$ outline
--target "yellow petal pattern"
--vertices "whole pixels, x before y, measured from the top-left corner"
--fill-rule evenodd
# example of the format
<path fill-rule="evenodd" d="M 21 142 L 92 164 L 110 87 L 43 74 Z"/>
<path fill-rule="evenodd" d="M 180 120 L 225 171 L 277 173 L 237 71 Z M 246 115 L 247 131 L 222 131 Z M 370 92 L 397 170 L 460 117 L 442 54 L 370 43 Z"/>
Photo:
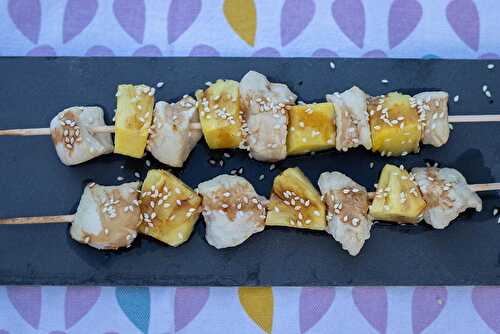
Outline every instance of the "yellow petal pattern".
<path fill-rule="evenodd" d="M 241 305 L 250 318 L 262 329 L 268 334 L 272 334 L 273 312 L 273 295 L 272 288 L 268 287 L 240 287 L 238 292 Z"/>
<path fill-rule="evenodd" d="M 224 0 L 224 14 L 226 19 L 234 31 L 247 43 L 253 47 L 255 43 L 256 27 L 256 8 L 253 0 Z"/>

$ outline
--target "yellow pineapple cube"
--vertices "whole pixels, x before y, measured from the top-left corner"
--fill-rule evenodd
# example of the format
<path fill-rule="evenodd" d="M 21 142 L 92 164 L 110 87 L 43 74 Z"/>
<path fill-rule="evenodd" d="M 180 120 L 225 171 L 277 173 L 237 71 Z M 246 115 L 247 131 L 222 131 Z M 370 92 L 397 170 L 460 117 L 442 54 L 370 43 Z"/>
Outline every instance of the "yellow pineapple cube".
<path fill-rule="evenodd" d="M 335 119 L 335 113 L 333 103 L 314 103 L 305 105 L 297 105 L 288 107 L 289 123 L 289 132 L 287 138 L 287 151 L 289 155 L 294 155 L 329 149 L 335 147 L 336 130 Z"/>
<path fill-rule="evenodd" d="M 323 230 L 326 228 L 325 207 L 322 201 L 319 193 L 298 167 L 287 169 L 275 178 L 270 199 L 268 213 L 266 219 L 266 225 L 277 226 L 285 226 L 317 230 Z"/>
<path fill-rule="evenodd" d="M 146 178 L 142 186 L 141 202 L 140 206 L 142 214 L 142 222 L 139 228 L 140 232 L 175 247 L 185 242 L 191 234 L 194 226 L 201 212 L 201 197 L 197 194 L 188 186 L 172 174 L 166 171 L 158 169 L 151 169 L 148 173 Z"/>
<path fill-rule="evenodd" d="M 370 125 L 372 141 L 372 150 L 388 156 L 404 156 L 410 153 L 419 151 L 419 144 L 421 137 L 421 126 L 419 123 L 419 116 L 415 105 L 412 101 L 410 96 L 394 92 L 384 96 L 374 97 L 369 100 L 368 105 L 368 110 L 370 117 Z"/>
<path fill-rule="evenodd" d="M 115 118 L 115 145 L 114 152 L 136 158 L 141 158 L 144 154 L 151 125 L 153 116 L 154 93 L 154 89 L 144 85 L 131 85 L 127 84 L 118 86 L 117 97 L 117 106 Z"/>
<path fill-rule="evenodd" d="M 242 140 L 242 134 L 241 130 L 242 122 L 242 117 L 240 113 L 240 106 L 239 83 L 232 80 L 218 80 L 204 91 L 199 89 L 196 93 L 196 97 L 198 101 L 198 107 L 202 131 L 209 148 L 213 149 L 238 148 Z"/>
<path fill-rule="evenodd" d="M 421 221 L 426 205 L 418 186 L 415 182 L 413 175 L 410 175 L 402 166 L 399 168 L 393 165 L 387 164 L 382 171 L 377 186 L 377 190 L 369 211 L 370 214 L 374 219 L 402 223 L 408 223 L 415 224 Z"/>

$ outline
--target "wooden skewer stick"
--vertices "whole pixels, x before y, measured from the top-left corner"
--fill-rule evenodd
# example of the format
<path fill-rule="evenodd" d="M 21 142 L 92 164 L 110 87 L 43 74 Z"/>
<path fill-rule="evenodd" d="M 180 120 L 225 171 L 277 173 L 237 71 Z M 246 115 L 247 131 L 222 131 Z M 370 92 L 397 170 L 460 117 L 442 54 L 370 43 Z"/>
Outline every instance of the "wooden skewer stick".
<path fill-rule="evenodd" d="M 0 225 L 18 225 L 37 224 L 60 223 L 71 223 L 74 221 L 75 215 L 64 215 L 48 216 L 26 217 L 10 218 L 4 219 L 0 219 Z M 500 190 L 500 183 L 489 183 L 487 184 L 473 184 L 468 186 L 475 192 L 492 191 Z M 372 200 L 375 196 L 375 192 L 369 192 L 368 197 Z"/>
<path fill-rule="evenodd" d="M 32 128 L 30 129 L 20 129 L 0 130 L 0 136 L 34 136 L 51 135 L 50 128 Z M 115 133 L 115 126 L 100 126 L 92 128 L 93 133 Z M 190 130 L 197 130 L 201 129 L 201 123 L 190 123 Z"/>
<path fill-rule="evenodd" d="M 488 122 L 500 122 L 500 115 L 457 115 L 453 116 L 448 116 L 448 121 L 451 123 L 465 123 Z M 33 128 L 31 129 L 20 129 L 0 130 L 0 136 L 30 136 L 51 135 L 50 128 Z M 99 127 L 95 127 L 92 129 L 94 133 L 115 133 L 115 126 L 101 126 Z M 201 129 L 201 123 L 190 123 L 190 129 L 195 130 Z"/>
<path fill-rule="evenodd" d="M 75 215 L 64 215 L 48 216 L 28 217 L 10 218 L 4 219 L 0 219 L 0 225 L 13 225 L 36 224 L 60 223 L 70 223 L 74 221 Z"/>

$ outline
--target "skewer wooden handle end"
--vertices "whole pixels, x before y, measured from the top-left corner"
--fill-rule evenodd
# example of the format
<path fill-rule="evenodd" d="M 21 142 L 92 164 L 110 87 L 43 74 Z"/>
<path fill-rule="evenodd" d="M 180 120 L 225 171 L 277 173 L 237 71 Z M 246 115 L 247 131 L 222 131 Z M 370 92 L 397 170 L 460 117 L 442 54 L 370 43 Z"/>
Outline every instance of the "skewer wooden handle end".
<path fill-rule="evenodd" d="M 14 225 L 37 224 L 61 223 L 70 223 L 74 221 L 75 215 L 58 215 L 56 216 L 51 216 L 29 217 L 22 217 L 14 218 L 0 219 L 0 225 Z"/>

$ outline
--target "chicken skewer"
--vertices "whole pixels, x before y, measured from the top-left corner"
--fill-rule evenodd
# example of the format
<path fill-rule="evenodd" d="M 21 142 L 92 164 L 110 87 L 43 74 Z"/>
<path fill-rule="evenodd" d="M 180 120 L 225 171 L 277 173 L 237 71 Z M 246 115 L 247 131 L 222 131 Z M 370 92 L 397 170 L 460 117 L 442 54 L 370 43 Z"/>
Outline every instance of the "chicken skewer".
<path fill-rule="evenodd" d="M 324 172 L 318 180 L 321 195 L 299 168 L 289 168 L 276 177 L 269 201 L 258 194 L 247 180 L 239 176 L 221 175 L 203 183 L 194 191 L 169 172 L 151 169 L 139 191 L 139 181 L 107 187 L 90 183 L 85 189 L 75 215 L 0 219 L 0 224 L 72 223 L 70 233 L 75 240 L 99 249 L 116 249 L 130 246 L 138 233 L 146 234 L 171 246 L 178 246 L 188 239 L 201 212 L 205 218 L 206 228 L 206 238 L 209 244 L 219 249 L 237 246 L 254 234 L 263 231 L 265 226 L 281 226 L 329 232 L 352 256 L 357 255 L 370 235 L 374 219 L 415 225 L 423 219 L 436 229 L 443 229 L 462 212 L 469 208 L 482 209 L 482 202 L 475 192 L 500 190 L 500 183 L 468 185 L 464 177 L 455 169 L 430 167 L 414 168 L 410 174 L 401 166 L 386 165 L 383 169 L 375 192 L 371 192 L 340 172 Z"/>
<path fill-rule="evenodd" d="M 385 155 L 405 155 L 419 150 L 419 141 L 439 147 L 447 141 L 449 134 L 448 122 L 500 122 L 500 115 L 480 115 L 448 116 L 447 109 L 448 94 L 444 92 L 423 92 L 412 97 L 396 93 L 390 93 L 386 96 L 368 97 L 360 88 L 354 87 L 342 93 L 337 93 L 325 96 L 328 102 L 294 106 L 297 97 L 284 84 L 270 83 L 264 75 L 250 70 L 239 83 L 231 80 L 219 80 L 204 91 L 200 90 L 196 92 L 197 101 L 187 95 L 175 104 L 157 102 L 153 110 L 155 89 L 144 85 L 119 85 L 117 95 L 116 126 L 107 126 L 104 122 L 102 109 L 98 107 L 74 107 L 66 109 L 53 119 L 50 128 L 0 130 L 0 136 L 18 136 L 52 135 L 60 160 L 67 165 L 74 165 L 112 151 L 137 158 L 141 158 L 147 148 L 158 160 L 172 167 L 181 167 L 191 151 L 203 134 L 210 148 L 246 148 L 254 159 L 264 161 L 277 161 L 292 155 L 328 149 L 334 147 L 343 151 L 361 145 Z M 111 140 L 110 133 L 115 133 L 115 148 Z"/>

